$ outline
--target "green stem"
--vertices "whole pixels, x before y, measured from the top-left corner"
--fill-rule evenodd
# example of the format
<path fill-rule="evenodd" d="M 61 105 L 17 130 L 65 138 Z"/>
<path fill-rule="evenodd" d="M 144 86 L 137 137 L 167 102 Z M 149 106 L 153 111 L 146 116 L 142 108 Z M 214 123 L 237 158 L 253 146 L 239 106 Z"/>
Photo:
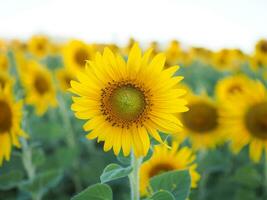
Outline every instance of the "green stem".
<path fill-rule="evenodd" d="M 26 139 L 25 138 L 21 138 L 22 148 L 22 158 L 23 164 L 25 168 L 27 175 L 29 179 L 29 180 L 33 180 L 35 176 L 35 168 L 32 162 L 32 150 L 30 146 L 28 144 Z"/>
<path fill-rule="evenodd" d="M 266 189 L 267 187 L 267 155 L 265 156 L 264 169 L 264 185 Z M 265 195 L 267 198 L 267 190 L 265 190 Z"/>
<path fill-rule="evenodd" d="M 201 179 L 199 185 L 199 192 L 198 199 L 201 200 L 205 200 L 206 196 L 206 186 L 208 178 L 208 174 L 205 170 L 202 174 Z M 199 153 L 199 162 L 203 162 L 205 158 L 206 154 L 207 151 L 203 149 L 203 151 L 202 149 Z"/>
<path fill-rule="evenodd" d="M 61 93 L 59 93 L 58 97 L 60 114 L 61 114 L 63 122 L 67 131 L 66 132 L 67 134 L 65 138 L 66 138 L 66 142 L 68 146 L 72 149 L 75 149 L 76 145 L 76 143 L 74 131 L 72 126 L 71 121 L 69 117 L 68 111 L 66 107 L 66 104 L 63 98 Z M 75 186 L 76 191 L 78 192 L 82 190 L 82 184 L 79 176 L 75 176 L 76 173 L 74 173 L 73 179 Z M 79 169 L 79 163 L 80 162 L 77 161 L 73 162 L 73 166 L 74 171 L 78 171 Z"/>
<path fill-rule="evenodd" d="M 69 118 L 68 111 L 67 111 L 65 102 L 61 94 L 58 95 L 59 107 L 60 113 L 62 117 L 62 119 L 67 131 L 66 141 L 69 147 L 74 148 L 75 146 L 75 138 L 73 129 Z"/>
<path fill-rule="evenodd" d="M 131 163 L 133 170 L 129 176 L 130 181 L 131 193 L 131 200 L 140 200 L 139 182 L 139 172 L 140 166 L 142 162 L 142 158 L 136 158 L 132 151 L 131 158 Z"/>

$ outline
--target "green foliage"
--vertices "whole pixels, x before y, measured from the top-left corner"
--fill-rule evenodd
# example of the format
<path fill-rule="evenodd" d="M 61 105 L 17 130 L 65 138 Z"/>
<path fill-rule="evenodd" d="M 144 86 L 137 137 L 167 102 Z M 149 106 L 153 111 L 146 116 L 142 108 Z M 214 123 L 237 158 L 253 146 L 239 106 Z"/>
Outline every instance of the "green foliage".
<path fill-rule="evenodd" d="M 62 171 L 54 170 L 50 170 L 52 171 L 47 171 L 43 173 L 37 175 L 33 180 L 29 180 L 25 181 L 19 186 L 22 191 L 25 191 L 29 193 L 33 196 L 37 196 L 41 195 L 41 196 L 47 192 L 49 188 L 54 187 L 58 184 L 62 176 Z"/>
<path fill-rule="evenodd" d="M 162 174 L 158 175 L 154 177 L 150 180 L 151 189 L 155 192 L 157 191 L 166 190 L 172 193 L 176 200 L 185 200 L 188 196 L 190 191 L 191 183 L 191 179 L 188 171 L 186 170 L 176 170 L 174 171 L 166 172 Z"/>
<path fill-rule="evenodd" d="M 24 180 L 23 179 L 23 174 L 22 172 L 17 170 L 13 170 L 13 171 L 8 172 L 4 174 L 1 174 L 0 177 L 0 190 L 8 190 L 15 187 L 19 185 L 20 181 Z"/>
<path fill-rule="evenodd" d="M 112 195 L 112 191 L 110 187 L 108 185 L 104 184 L 96 184 L 94 185 L 89 187 L 83 191 L 72 198 L 71 200 L 106 200 L 111 200 L 113 199 Z"/>
<path fill-rule="evenodd" d="M 131 166 L 124 168 L 117 164 L 113 163 L 111 164 L 109 164 L 104 170 L 101 176 L 100 177 L 101 183 L 104 183 L 121 178 L 128 176 L 131 172 L 132 171 L 132 167 Z"/>
<path fill-rule="evenodd" d="M 146 200 L 175 200 L 175 198 L 172 193 L 171 193 L 167 191 L 159 191 L 155 193 L 148 199 Z"/>

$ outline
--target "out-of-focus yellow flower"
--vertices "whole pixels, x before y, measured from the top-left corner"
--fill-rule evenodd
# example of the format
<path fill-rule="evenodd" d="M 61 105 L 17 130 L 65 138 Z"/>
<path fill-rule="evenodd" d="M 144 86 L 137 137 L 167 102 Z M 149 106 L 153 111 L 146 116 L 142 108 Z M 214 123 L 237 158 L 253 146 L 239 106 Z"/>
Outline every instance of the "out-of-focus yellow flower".
<path fill-rule="evenodd" d="M 13 51 L 17 51 L 26 52 L 28 49 L 27 43 L 24 42 L 18 39 L 14 39 L 10 41 L 9 46 Z"/>
<path fill-rule="evenodd" d="M 222 70 L 235 70 L 233 71 L 240 69 L 240 66 L 246 61 L 246 57 L 242 52 L 242 51 L 235 49 L 223 49 L 219 51 L 214 53 L 213 56 L 213 64 L 217 69 Z"/>
<path fill-rule="evenodd" d="M 267 151 L 267 94 L 266 89 L 262 83 L 258 82 L 255 82 L 244 89 L 246 90 L 240 94 L 234 96 L 234 98 L 231 98 L 224 102 L 225 107 L 222 116 L 222 121 L 226 135 L 227 135 L 231 142 L 231 148 L 234 153 L 238 153 L 243 147 L 249 144 L 249 154 L 251 159 L 256 162 L 260 160 L 263 150 Z"/>
<path fill-rule="evenodd" d="M 260 54 L 262 56 L 267 57 L 267 41 L 266 39 L 263 39 L 259 40 L 256 44 L 255 48 L 255 52 L 256 54 Z"/>
<path fill-rule="evenodd" d="M 122 51 L 123 56 L 128 56 L 130 51 L 133 46 L 137 41 L 133 38 L 129 38 L 129 40 L 126 46 L 127 47 L 125 47 L 121 49 Z"/>
<path fill-rule="evenodd" d="M 83 71 L 85 68 L 86 61 L 94 58 L 94 52 L 93 47 L 81 41 L 77 40 L 72 40 L 68 42 L 63 49 L 63 53 L 64 63 L 66 67 L 70 69 L 73 73 L 75 73 L 79 71 Z"/>
<path fill-rule="evenodd" d="M 230 76 L 222 79 L 218 81 L 218 82 L 215 89 L 217 99 L 222 102 L 225 100 L 229 99 L 229 98 L 234 96 L 237 94 L 244 92 L 245 88 L 251 83 L 251 80 L 246 76 L 242 74 L 237 74 L 239 75 Z"/>
<path fill-rule="evenodd" d="M 47 55 L 50 51 L 50 43 L 48 37 L 41 35 L 37 35 L 30 38 L 30 40 L 28 42 L 28 49 L 31 54 L 39 58 L 41 58 Z"/>
<path fill-rule="evenodd" d="M 59 85 L 62 91 L 66 92 L 71 86 L 70 84 L 71 80 L 76 80 L 75 76 L 73 72 L 66 68 L 61 68 L 63 69 L 58 70 L 56 74 L 58 82 L 59 82 Z"/>
<path fill-rule="evenodd" d="M 178 69 L 177 65 L 164 70 L 165 60 L 165 55 L 161 53 L 150 59 L 151 50 L 146 51 L 143 56 L 139 45 L 135 44 L 129 54 L 127 62 L 119 55 L 114 54 L 107 47 L 104 51 L 103 55 L 97 53 L 94 60 L 88 62 L 85 71 L 77 74 L 78 81 L 71 81 L 71 91 L 79 97 L 73 97 L 72 111 L 75 111 L 75 116 L 81 119 L 88 120 L 84 126 L 84 130 L 89 132 L 87 139 L 97 139 L 104 142 L 104 151 L 108 151 L 113 148 L 115 155 L 118 155 L 121 150 L 126 157 L 130 152 L 132 149 L 136 157 L 146 155 L 150 147 L 150 135 L 161 143 L 163 142 L 158 131 L 174 134 L 181 130 L 182 125 L 175 114 L 187 111 L 186 102 L 181 96 L 186 92 L 179 88 L 178 83 L 184 78 L 179 76 L 173 76 Z"/>
<path fill-rule="evenodd" d="M 180 45 L 180 43 L 178 41 L 174 40 L 173 41 L 172 40 L 167 48 L 165 54 L 166 52 L 166 64 L 169 66 L 173 65 L 178 64 L 178 61 L 182 51 Z"/>
<path fill-rule="evenodd" d="M 212 60 L 213 52 L 211 50 L 200 47 L 192 47 L 190 48 L 188 53 L 192 61 L 199 61 L 206 64 L 211 64 Z"/>
<path fill-rule="evenodd" d="M 8 71 L 9 65 L 9 60 L 7 54 L 2 52 L 2 54 L 0 51 L 0 71 Z"/>
<path fill-rule="evenodd" d="M 7 87 L 10 89 L 12 88 L 13 80 L 9 75 L 7 72 L 0 71 L 0 89 L 2 89 L 2 90 Z"/>
<path fill-rule="evenodd" d="M 265 68 L 267 68 L 267 56 L 262 55 L 264 54 L 258 53 L 256 53 L 252 55 L 250 59 L 250 66 L 251 66 L 253 70 L 257 70 Z"/>
<path fill-rule="evenodd" d="M 191 177 L 191 187 L 196 189 L 197 185 L 198 180 L 199 182 L 200 176 L 196 169 L 197 165 L 198 164 L 194 163 L 196 158 L 193 152 L 193 150 L 188 147 L 184 147 L 180 148 L 177 142 L 173 142 L 171 149 L 162 144 L 155 146 L 154 151 L 152 157 L 141 165 L 140 172 L 140 191 L 142 196 L 149 195 L 149 179 L 153 177 L 162 173 L 174 170 L 183 170 L 188 169 L 190 173 Z"/>
<path fill-rule="evenodd" d="M 29 62 L 29 67 L 26 73 L 22 73 L 21 75 L 23 85 L 26 91 L 26 103 L 34 106 L 36 111 L 37 116 L 38 115 L 43 115 L 47 110 L 49 106 L 55 107 L 57 105 L 56 96 L 56 92 L 53 84 L 51 75 L 49 71 L 41 65 L 34 61 Z"/>
<path fill-rule="evenodd" d="M 200 96 L 193 95 L 192 92 L 186 96 L 187 102 L 188 100 L 188 105 L 189 111 L 184 113 L 180 113 L 180 119 L 184 127 L 184 131 L 176 135 L 176 139 L 179 141 L 183 141 L 187 138 L 189 138 L 193 148 L 197 150 L 202 149 L 213 148 L 217 145 L 223 142 L 222 128 L 220 122 L 220 111 L 217 103 L 204 94 Z"/>
<path fill-rule="evenodd" d="M 11 151 L 13 145 L 20 148 L 20 144 L 19 137 L 27 137 L 27 134 L 21 129 L 22 107 L 22 102 L 17 102 L 19 103 L 14 102 L 13 97 L 11 93 L 10 88 L 6 87 L 3 89 L 0 88 L 0 143 L 0 167 L 2 164 L 4 159 L 5 160 L 10 160 Z"/>

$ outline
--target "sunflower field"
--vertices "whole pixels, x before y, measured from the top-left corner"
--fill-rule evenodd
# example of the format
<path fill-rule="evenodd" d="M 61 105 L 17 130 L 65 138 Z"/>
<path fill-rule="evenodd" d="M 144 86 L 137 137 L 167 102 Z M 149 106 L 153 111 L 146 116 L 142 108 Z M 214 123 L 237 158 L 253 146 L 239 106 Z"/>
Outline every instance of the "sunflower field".
<path fill-rule="evenodd" d="M 174 40 L 164 44 L 156 41 L 149 43 L 143 43 L 130 38 L 128 44 L 104 43 L 90 43 L 76 39 L 56 40 L 45 35 L 34 35 L 28 40 L 0 40 L 0 200 L 168 200 L 267 200 L 267 39 L 261 39 L 255 44 L 253 52 L 248 54 L 239 49 L 224 48 L 215 51 L 204 47 L 186 46 L 178 41 Z"/>

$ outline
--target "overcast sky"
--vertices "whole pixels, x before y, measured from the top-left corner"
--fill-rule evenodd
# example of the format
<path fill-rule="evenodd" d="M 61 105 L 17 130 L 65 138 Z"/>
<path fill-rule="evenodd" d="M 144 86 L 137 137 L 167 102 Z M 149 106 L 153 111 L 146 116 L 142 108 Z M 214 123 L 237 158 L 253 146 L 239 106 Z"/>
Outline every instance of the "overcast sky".
<path fill-rule="evenodd" d="M 0 0 L 0 37 L 9 38 L 17 37 L 25 39 L 36 33 L 44 33 L 59 38 L 67 38 L 71 37 L 78 38 L 91 42 L 114 42 L 123 43 L 127 41 L 129 37 L 133 37 L 143 42 L 148 42 L 154 40 L 164 43 L 171 39 L 177 39 L 187 45 L 205 46 L 214 49 L 225 47 L 238 47 L 250 52 L 255 42 L 260 38 L 267 37 L 267 0 L 148 0 L 77 0 L 73 1 L 63 0 Z"/>

